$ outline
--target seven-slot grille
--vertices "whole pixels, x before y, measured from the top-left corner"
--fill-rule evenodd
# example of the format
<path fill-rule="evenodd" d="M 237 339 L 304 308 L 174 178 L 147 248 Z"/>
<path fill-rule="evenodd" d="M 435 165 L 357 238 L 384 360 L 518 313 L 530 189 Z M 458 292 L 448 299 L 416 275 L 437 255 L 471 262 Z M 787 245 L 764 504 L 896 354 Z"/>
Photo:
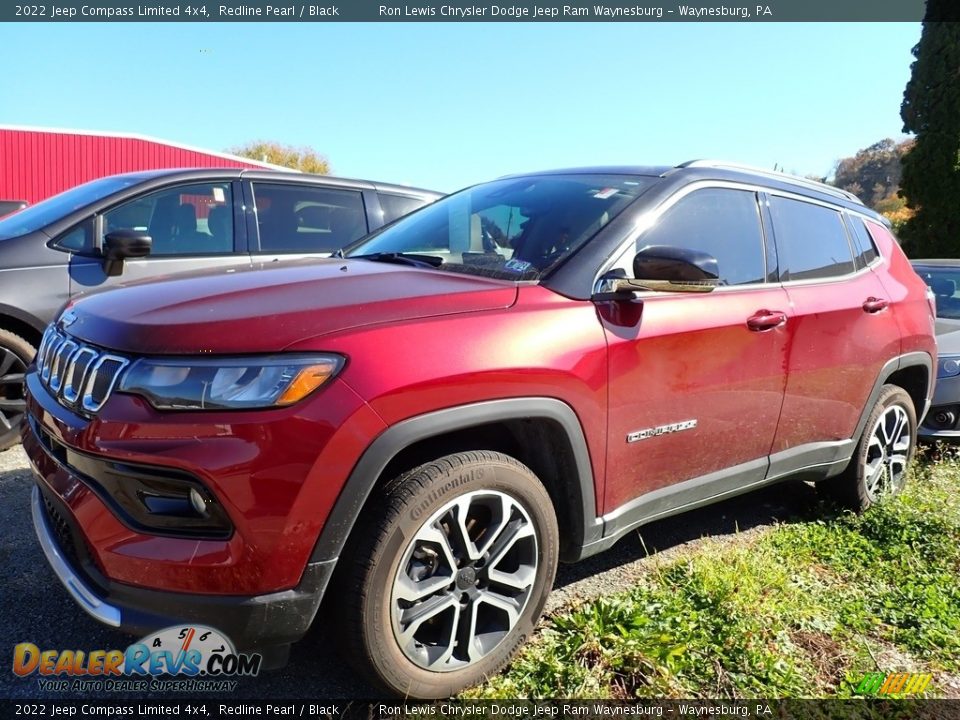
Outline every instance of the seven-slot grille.
<path fill-rule="evenodd" d="M 55 325 L 50 325 L 44 334 L 36 358 L 37 372 L 44 386 L 65 406 L 87 413 L 95 413 L 104 405 L 114 387 L 121 372 L 130 363 L 127 359 L 79 342 L 57 329 Z"/>

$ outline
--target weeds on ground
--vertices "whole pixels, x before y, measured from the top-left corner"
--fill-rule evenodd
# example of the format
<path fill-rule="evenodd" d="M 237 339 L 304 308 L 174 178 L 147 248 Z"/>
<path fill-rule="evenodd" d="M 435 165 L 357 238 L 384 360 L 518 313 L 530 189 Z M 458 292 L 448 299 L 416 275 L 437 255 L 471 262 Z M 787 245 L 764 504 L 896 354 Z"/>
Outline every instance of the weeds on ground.
<path fill-rule="evenodd" d="M 918 460 L 904 494 L 857 517 L 825 501 L 804 510 L 804 516 L 748 536 L 702 540 L 670 563 L 651 558 L 651 568 L 638 585 L 618 595 L 584 604 L 548 618 L 538 635 L 504 673 L 466 696 L 498 698 L 537 697 L 623 698 L 644 697 L 720 698 L 781 697 L 851 697 L 865 672 L 933 672 L 934 678 L 926 695 L 938 696 L 937 675 L 960 672 L 960 457 L 941 448 Z"/>

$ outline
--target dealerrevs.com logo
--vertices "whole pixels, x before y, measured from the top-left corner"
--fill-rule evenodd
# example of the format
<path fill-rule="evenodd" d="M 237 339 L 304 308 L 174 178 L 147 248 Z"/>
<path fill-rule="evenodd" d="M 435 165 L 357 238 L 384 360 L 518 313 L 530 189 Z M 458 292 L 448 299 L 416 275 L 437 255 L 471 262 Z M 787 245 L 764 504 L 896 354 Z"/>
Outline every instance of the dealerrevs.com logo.
<path fill-rule="evenodd" d="M 13 672 L 20 677 L 37 676 L 42 691 L 132 691 L 165 690 L 222 692 L 235 690 L 237 682 L 231 678 L 244 676 L 251 677 L 259 673 L 263 657 L 256 653 L 237 653 L 230 639 L 216 629 L 200 625 L 169 627 L 147 636 L 123 650 L 103 650 L 41 649 L 33 643 L 20 643 L 13 648 Z"/>

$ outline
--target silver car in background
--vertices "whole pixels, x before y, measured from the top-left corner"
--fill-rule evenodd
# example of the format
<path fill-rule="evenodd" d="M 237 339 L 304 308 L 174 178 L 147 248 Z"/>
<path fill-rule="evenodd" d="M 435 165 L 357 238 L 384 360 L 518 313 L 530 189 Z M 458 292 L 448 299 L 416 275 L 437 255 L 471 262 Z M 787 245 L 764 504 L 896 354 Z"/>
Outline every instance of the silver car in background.
<path fill-rule="evenodd" d="M 937 314 L 936 333 L 938 348 L 938 363 L 936 387 L 931 407 L 918 431 L 918 439 L 930 441 L 960 441 L 960 259 L 919 259 L 911 261 L 915 270 L 930 288 L 935 298 Z"/>

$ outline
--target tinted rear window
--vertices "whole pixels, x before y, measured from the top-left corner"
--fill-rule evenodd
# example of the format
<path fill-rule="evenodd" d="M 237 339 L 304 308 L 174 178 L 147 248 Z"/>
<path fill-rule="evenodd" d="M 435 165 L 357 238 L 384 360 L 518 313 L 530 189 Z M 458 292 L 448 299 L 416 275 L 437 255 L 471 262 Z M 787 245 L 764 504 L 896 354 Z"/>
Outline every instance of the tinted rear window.
<path fill-rule="evenodd" d="M 75 187 L 22 210 L 0 220 L 0 240 L 6 239 L 36 231 L 60 219 L 70 213 L 125 188 L 140 182 L 143 178 L 117 176 L 95 180 Z"/>
<path fill-rule="evenodd" d="M 415 197 L 379 193 L 380 201 L 383 214 L 383 223 L 387 224 L 417 209 L 427 203 L 423 199 Z"/>
<path fill-rule="evenodd" d="M 878 257 L 878 253 L 874 244 L 861 218 L 854 216 L 849 216 L 851 227 L 853 231 L 853 238 L 858 267 L 865 267 Z"/>
<path fill-rule="evenodd" d="M 773 195 L 770 199 L 770 207 L 779 254 L 781 277 L 783 281 L 829 278 L 854 272 L 854 264 L 847 235 L 839 212 L 823 206 Z"/>

